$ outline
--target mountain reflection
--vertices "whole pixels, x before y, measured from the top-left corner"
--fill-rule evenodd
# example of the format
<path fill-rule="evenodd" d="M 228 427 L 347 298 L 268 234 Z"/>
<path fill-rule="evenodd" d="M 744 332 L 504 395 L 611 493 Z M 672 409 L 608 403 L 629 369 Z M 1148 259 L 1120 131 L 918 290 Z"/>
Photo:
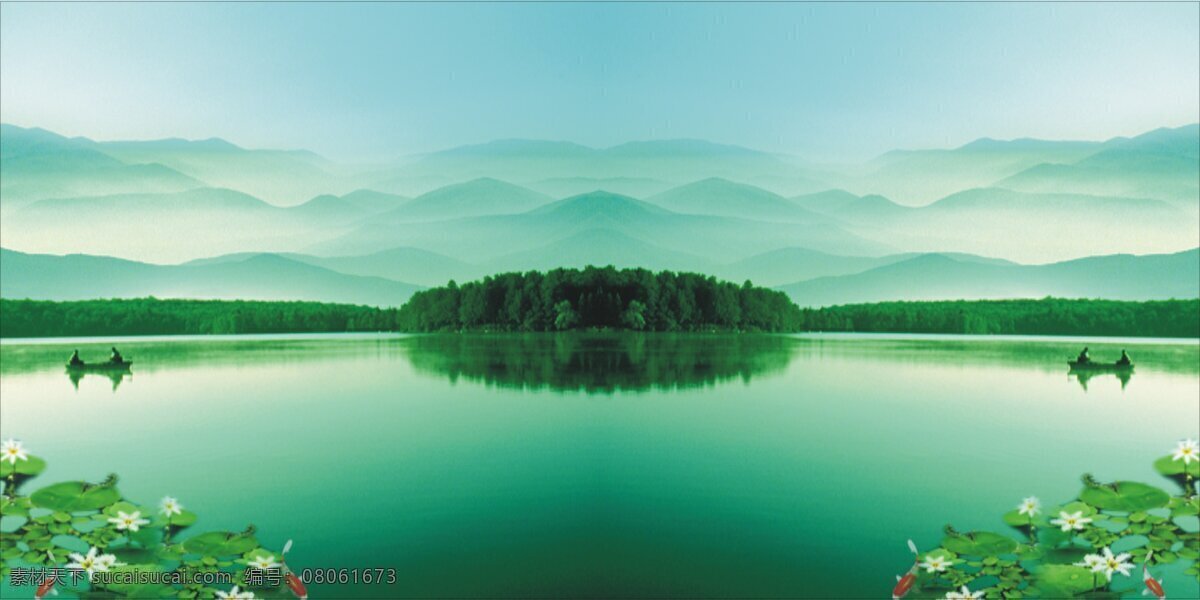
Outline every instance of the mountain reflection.
<path fill-rule="evenodd" d="M 603 333 L 573 333 L 567 334 L 487 335 L 436 335 L 415 337 L 405 341 L 411 363 L 419 372 L 446 376 L 452 383 L 461 378 L 506 388 L 525 389 L 581 390 L 591 393 L 611 393 L 618 390 L 675 389 L 708 386 L 738 378 L 748 383 L 753 377 L 783 371 L 790 362 L 795 341 L 785 337 L 765 335 L 734 335 Z"/>

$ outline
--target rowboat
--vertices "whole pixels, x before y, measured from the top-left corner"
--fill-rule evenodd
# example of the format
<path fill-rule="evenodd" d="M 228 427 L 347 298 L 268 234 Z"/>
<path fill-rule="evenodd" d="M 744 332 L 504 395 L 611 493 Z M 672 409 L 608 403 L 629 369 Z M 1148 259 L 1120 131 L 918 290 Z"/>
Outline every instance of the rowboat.
<path fill-rule="evenodd" d="M 1112 363 L 1067 361 L 1071 371 L 1112 372 L 1118 373 L 1127 372 L 1131 372 L 1134 368 L 1133 363 Z"/>
<path fill-rule="evenodd" d="M 99 363 L 84 363 L 74 364 L 68 363 L 66 367 L 68 371 L 78 372 L 101 371 L 129 371 L 133 361 L 111 362 Z"/>

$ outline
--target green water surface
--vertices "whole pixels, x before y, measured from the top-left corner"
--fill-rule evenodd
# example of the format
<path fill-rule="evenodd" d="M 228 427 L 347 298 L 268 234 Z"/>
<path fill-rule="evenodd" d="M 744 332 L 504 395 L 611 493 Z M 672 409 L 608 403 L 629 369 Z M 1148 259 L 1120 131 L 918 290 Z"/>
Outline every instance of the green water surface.
<path fill-rule="evenodd" d="M 883 598 L 911 561 L 904 540 L 929 548 L 940 542 L 942 526 L 1005 531 L 999 516 L 1030 494 L 1050 504 L 1075 496 L 1084 471 L 1102 480 L 1131 479 L 1169 486 L 1150 466 L 1181 438 L 1200 436 L 1200 348 L 1196 343 L 1120 340 L 1002 339 L 575 334 L 517 336 L 336 336 L 301 338 L 184 338 L 119 342 L 120 349 L 134 364 L 131 375 L 67 377 L 62 365 L 74 347 L 88 360 L 103 359 L 111 340 L 7 341 L 0 347 L 0 435 L 16 437 L 51 466 L 28 487 L 66 479 L 98 480 L 117 471 L 124 495 L 149 505 L 170 494 L 201 516 L 193 532 L 256 526 L 263 545 L 276 548 L 293 538 L 292 567 L 395 568 L 395 585 L 311 586 L 312 598 L 393 597 Z M 1082 381 L 1068 374 L 1065 361 L 1087 343 L 1095 359 L 1113 359 L 1127 347 L 1138 368 L 1125 382 L 1107 374 Z M 1169 576 L 1169 597 L 1188 597 L 1196 581 Z"/>

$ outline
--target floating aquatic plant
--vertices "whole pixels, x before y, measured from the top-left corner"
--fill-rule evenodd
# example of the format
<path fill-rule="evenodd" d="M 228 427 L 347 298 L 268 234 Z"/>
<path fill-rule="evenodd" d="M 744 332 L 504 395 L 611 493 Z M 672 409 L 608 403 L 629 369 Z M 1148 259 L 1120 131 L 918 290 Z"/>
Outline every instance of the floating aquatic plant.
<path fill-rule="evenodd" d="M 56 587 L 84 598 L 103 597 L 152 598 L 278 598 L 294 596 L 289 587 L 298 581 L 282 562 L 283 553 L 266 549 L 258 542 L 253 525 L 240 532 L 211 531 L 176 540 L 176 536 L 196 523 L 198 517 L 170 495 L 163 498 L 156 513 L 125 499 L 118 489 L 115 474 L 98 483 L 70 481 L 51 484 L 24 496 L 19 489 L 45 469 L 46 461 L 27 453 L 19 441 L 7 440 L 0 449 L 0 476 L 5 486 L 0 500 L 3 534 L 0 538 L 0 578 L 29 575 L 23 585 L 38 586 L 34 596 L 41 598 Z"/>
<path fill-rule="evenodd" d="M 1027 497 L 1002 517 L 1003 522 L 1023 535 L 1020 539 L 989 531 L 960 532 L 948 525 L 939 547 L 919 554 L 912 570 L 898 581 L 892 598 L 933 598 L 951 600 L 970 598 L 1119 598 L 1142 593 L 1162 599 L 1169 592 L 1153 573 L 1154 568 L 1172 564 L 1196 580 L 1196 587 L 1174 591 L 1172 597 L 1192 597 L 1200 588 L 1200 504 L 1196 483 L 1200 476 L 1200 450 L 1195 440 L 1182 440 L 1174 452 L 1155 461 L 1155 470 L 1178 484 L 1180 491 L 1176 496 L 1150 484 L 1127 481 L 1101 483 L 1090 475 L 1083 475 L 1083 488 L 1075 499 L 1044 510 L 1038 497 Z M 1141 576 L 1134 570 L 1141 564 Z"/>

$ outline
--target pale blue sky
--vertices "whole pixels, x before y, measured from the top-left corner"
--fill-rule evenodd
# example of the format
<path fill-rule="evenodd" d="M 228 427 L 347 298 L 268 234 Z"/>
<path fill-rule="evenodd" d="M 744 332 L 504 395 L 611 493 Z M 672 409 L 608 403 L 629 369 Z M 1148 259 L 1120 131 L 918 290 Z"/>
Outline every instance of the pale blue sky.
<path fill-rule="evenodd" d="M 1200 121 L 1200 4 L 451 4 L 5 4 L 0 5 L 0 121 L 102 139 L 219 136 L 249 147 L 306 147 L 333 157 L 360 159 L 390 156 L 509 137 L 560 139 L 601 146 L 637 139 L 693 137 L 818 158 L 857 159 L 895 148 L 955 146 L 982 136 L 1098 139 Z"/>

